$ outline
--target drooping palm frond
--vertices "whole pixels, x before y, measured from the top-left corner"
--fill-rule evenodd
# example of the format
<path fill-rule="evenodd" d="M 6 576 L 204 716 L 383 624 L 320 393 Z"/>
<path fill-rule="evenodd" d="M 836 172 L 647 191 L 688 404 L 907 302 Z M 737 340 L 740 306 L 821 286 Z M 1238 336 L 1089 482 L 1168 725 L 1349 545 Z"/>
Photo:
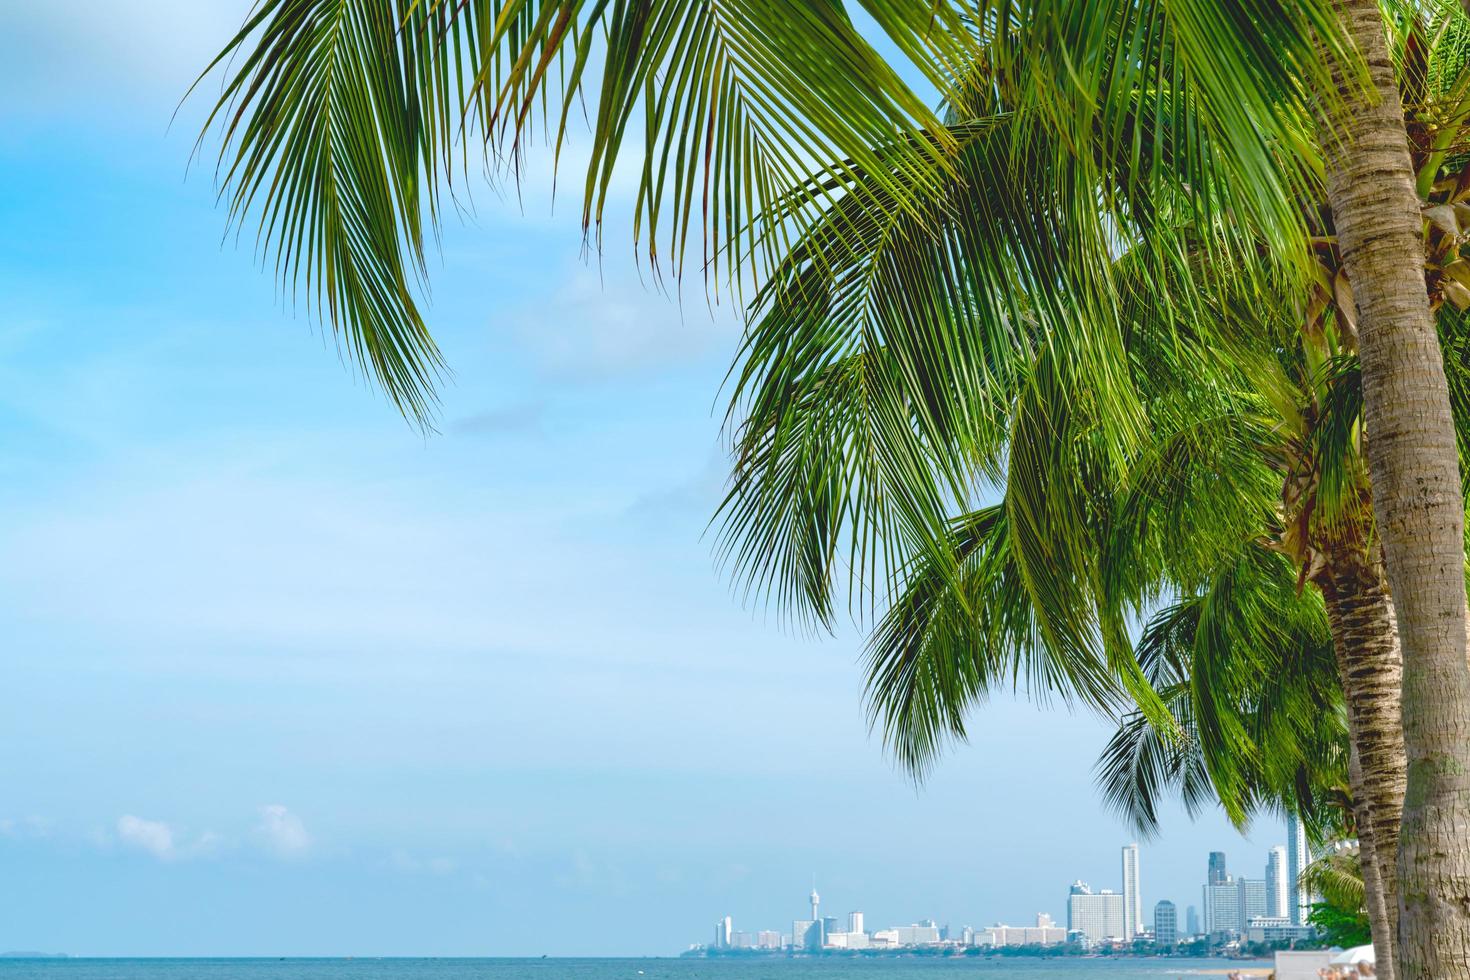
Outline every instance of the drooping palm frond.
<path fill-rule="evenodd" d="M 1346 911 L 1356 911 L 1365 908 L 1365 891 L 1359 852 L 1356 846 L 1345 846 L 1334 847 L 1310 862 L 1300 875 L 1300 885 L 1307 892 L 1321 897 L 1327 904 Z"/>
<path fill-rule="evenodd" d="M 1039 701 L 1055 695 L 1098 706 L 1121 703 L 1121 693 L 1104 660 L 1086 651 L 1062 651 L 1044 642 L 1042 629 L 1014 552 L 1008 509 L 1003 503 L 983 508 L 953 522 L 948 542 L 958 573 L 957 586 L 947 568 L 922 555 L 907 572 L 906 587 L 871 633 L 867 657 L 868 718 L 903 766 L 917 776 L 925 773 L 949 740 L 964 740 L 967 714 L 994 690 L 1022 690 Z"/>
<path fill-rule="evenodd" d="M 1171 740 L 1139 712 L 1127 713 L 1098 761 L 1097 774 L 1104 799 L 1146 835 L 1157 830 L 1158 801 L 1168 793 L 1177 793 L 1192 814 L 1216 800 L 1241 827 L 1262 807 L 1286 808 L 1312 816 L 1318 803 L 1346 782 L 1346 730 L 1325 613 L 1315 594 L 1297 594 L 1294 570 L 1286 559 L 1249 544 L 1234 561 L 1224 564 L 1209 587 L 1159 610 L 1145 627 L 1138 645 L 1138 659 L 1172 712 L 1183 738 Z"/>
<path fill-rule="evenodd" d="M 782 597 L 799 599 L 824 622 L 831 611 L 832 571 L 840 556 L 849 559 L 850 584 L 879 597 L 895 584 L 896 559 L 944 535 L 951 502 L 968 498 L 977 476 L 1000 477 L 1012 403 L 1044 333 L 1039 321 L 1078 327 L 1057 345 L 1091 364 L 1098 346 L 1084 319 L 1066 316 L 1063 295 L 1086 294 L 1067 259 L 1082 249 L 1067 246 L 1070 233 L 1056 224 L 1041 184 L 1014 180 L 1005 168 L 1017 121 L 1003 115 L 954 128 L 958 175 L 916 215 L 874 185 L 861 194 L 843 193 L 803 235 L 761 294 L 733 379 L 730 415 L 736 466 L 731 493 L 722 510 L 724 549 L 746 581 Z M 822 472 L 846 474 L 830 502 L 835 536 L 810 537 L 804 558 L 784 568 L 813 573 L 800 584 L 781 578 L 776 562 L 803 542 L 784 535 L 819 525 L 782 523 L 780 504 L 817 482 L 818 473 L 775 447 L 811 446 L 809 410 L 824 420 L 837 410 L 831 378 L 861 374 L 863 385 L 845 388 L 843 438 L 820 446 Z M 915 205 L 927 201 L 921 189 L 907 187 L 903 194 Z"/>
<path fill-rule="evenodd" d="M 430 415 L 441 361 L 420 312 L 425 230 L 440 214 L 443 184 L 481 155 L 521 163 L 525 141 L 543 121 L 559 149 L 589 104 L 591 143 L 583 196 L 584 224 L 599 225 L 618 168 L 637 172 L 633 224 L 655 266 L 682 272 L 687 241 L 697 234 L 712 276 L 723 259 L 737 268 L 757 251 L 770 262 L 800 219 L 777 204 L 815 171 L 863 175 L 877 187 L 934 183 L 945 170 L 949 148 L 936 116 L 854 26 L 843 2 L 768 0 L 263 0 L 201 78 L 219 72 L 223 87 L 203 132 L 221 133 L 218 170 L 233 224 L 253 224 L 285 287 L 309 296 L 354 356 L 406 414 L 422 421 Z M 921 18 L 910 3 L 868 0 L 868 15 L 936 79 L 969 37 L 943 9 Z"/>
<path fill-rule="evenodd" d="M 432 55 L 418 40 L 431 30 L 426 12 L 361 0 L 278 0 L 262 3 L 206 74 L 238 55 L 205 128 L 220 124 L 224 134 L 217 167 L 232 224 L 254 221 L 263 253 L 273 253 L 276 272 L 288 290 L 304 292 L 317 313 L 324 312 L 337 338 L 407 416 L 425 424 L 432 415 L 435 385 L 444 364 L 414 297 L 414 278 L 424 272 L 424 212 L 432 207 L 436 187 L 423 162 L 447 139 L 443 114 L 451 97 Z"/>

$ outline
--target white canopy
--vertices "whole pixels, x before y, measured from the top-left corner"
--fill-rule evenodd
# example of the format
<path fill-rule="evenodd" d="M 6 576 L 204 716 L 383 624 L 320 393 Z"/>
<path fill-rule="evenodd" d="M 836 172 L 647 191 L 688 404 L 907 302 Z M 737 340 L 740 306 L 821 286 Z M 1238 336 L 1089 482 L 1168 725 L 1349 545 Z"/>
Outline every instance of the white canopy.
<path fill-rule="evenodd" d="M 1330 962 L 1334 965 L 1355 965 L 1359 963 L 1376 964 L 1374 951 L 1371 944 L 1348 949 L 1334 956 Z"/>

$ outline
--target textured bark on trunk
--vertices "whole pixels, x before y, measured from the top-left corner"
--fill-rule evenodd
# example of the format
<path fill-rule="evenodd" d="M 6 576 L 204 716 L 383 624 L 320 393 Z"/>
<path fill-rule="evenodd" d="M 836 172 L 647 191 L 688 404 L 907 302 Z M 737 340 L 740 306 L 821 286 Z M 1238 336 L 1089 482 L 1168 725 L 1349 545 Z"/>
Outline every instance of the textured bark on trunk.
<path fill-rule="evenodd" d="M 1366 92 L 1345 68 L 1339 70 L 1338 87 L 1346 107 L 1326 122 L 1323 142 L 1328 194 L 1344 264 L 1358 307 L 1367 443 L 1374 504 L 1397 616 L 1404 666 L 1402 707 L 1408 770 L 1399 852 L 1399 980 L 1444 980 L 1470 977 L 1470 665 L 1467 660 L 1462 498 L 1450 402 L 1423 276 L 1422 224 L 1399 95 L 1377 0 L 1337 0 L 1336 7 L 1347 35 L 1366 60 L 1375 92 Z"/>
<path fill-rule="evenodd" d="M 1323 543 L 1324 566 L 1315 579 L 1324 596 L 1347 713 L 1352 747 L 1350 773 L 1367 904 L 1381 979 L 1394 980 L 1398 920 L 1396 866 L 1406 775 L 1406 765 L 1400 706 L 1402 668 L 1394 610 L 1381 564 L 1374 558 L 1361 534 L 1344 528 Z"/>
<path fill-rule="evenodd" d="M 1375 950 L 1379 980 L 1396 980 L 1396 943 L 1393 924 L 1396 919 L 1389 911 L 1391 899 L 1386 892 L 1386 884 L 1394 872 L 1378 854 L 1374 846 L 1372 834 L 1360 823 L 1359 828 L 1359 861 L 1364 890 L 1364 903 L 1370 923 L 1371 940 Z M 1363 783 L 1363 774 L 1356 746 L 1350 746 L 1349 775 L 1350 783 L 1354 793 L 1354 814 L 1356 820 L 1361 821 L 1368 815 L 1366 805 L 1358 801 L 1357 794 Z"/>

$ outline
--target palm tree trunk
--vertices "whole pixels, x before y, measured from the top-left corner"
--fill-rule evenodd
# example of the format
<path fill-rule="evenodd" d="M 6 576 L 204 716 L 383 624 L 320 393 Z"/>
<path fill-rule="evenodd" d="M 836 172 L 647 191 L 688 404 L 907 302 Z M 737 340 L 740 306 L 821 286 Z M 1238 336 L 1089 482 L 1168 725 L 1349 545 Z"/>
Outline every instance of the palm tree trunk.
<path fill-rule="evenodd" d="M 1368 911 L 1381 979 L 1394 980 L 1397 923 L 1396 861 L 1406 778 L 1406 766 L 1400 707 L 1402 668 L 1394 610 L 1381 564 L 1374 560 L 1361 533 L 1345 525 L 1323 543 L 1324 568 L 1314 579 L 1324 597 L 1348 718 L 1351 747 L 1350 777 Z"/>
<path fill-rule="evenodd" d="M 1396 945 L 1393 925 L 1396 919 L 1390 909 L 1392 900 L 1387 892 L 1386 883 L 1392 879 L 1393 869 L 1378 854 L 1369 828 L 1360 822 L 1367 816 L 1367 807 L 1357 798 L 1358 790 L 1363 784 L 1361 765 L 1356 746 L 1350 746 L 1349 778 L 1354 795 L 1354 815 L 1359 824 L 1359 861 L 1364 890 L 1364 902 L 1370 924 L 1371 940 L 1377 954 L 1378 976 L 1381 980 L 1394 980 L 1396 976 Z"/>
<path fill-rule="evenodd" d="M 1359 310 L 1360 349 L 1373 500 L 1400 632 L 1404 669 L 1402 710 L 1408 770 L 1399 852 L 1399 980 L 1440 980 L 1470 977 L 1470 667 L 1467 656 L 1462 497 L 1452 419 L 1442 362 L 1423 277 L 1422 224 L 1402 112 L 1378 0 L 1337 0 L 1336 6 L 1348 38 L 1366 60 L 1375 92 L 1366 91 L 1347 66 L 1337 68 L 1341 107 L 1322 126 L 1327 189 L 1344 264 Z"/>

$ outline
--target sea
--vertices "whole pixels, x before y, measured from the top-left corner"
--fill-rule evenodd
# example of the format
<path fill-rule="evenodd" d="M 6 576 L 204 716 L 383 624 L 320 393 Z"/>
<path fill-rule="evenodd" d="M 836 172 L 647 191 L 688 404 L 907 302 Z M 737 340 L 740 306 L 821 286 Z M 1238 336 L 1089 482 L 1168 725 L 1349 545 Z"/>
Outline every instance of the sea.
<path fill-rule="evenodd" d="M 515 959 L 320 958 L 316 959 L 183 959 L 0 958 L 0 980 L 850 980 L 1148 980 L 1178 980 L 1195 977 L 1224 977 L 1228 971 L 1270 964 L 1216 959 L 1085 959 L 967 958 L 935 959 L 779 959 L 715 960 L 663 958 L 575 959 L 571 958 Z"/>

